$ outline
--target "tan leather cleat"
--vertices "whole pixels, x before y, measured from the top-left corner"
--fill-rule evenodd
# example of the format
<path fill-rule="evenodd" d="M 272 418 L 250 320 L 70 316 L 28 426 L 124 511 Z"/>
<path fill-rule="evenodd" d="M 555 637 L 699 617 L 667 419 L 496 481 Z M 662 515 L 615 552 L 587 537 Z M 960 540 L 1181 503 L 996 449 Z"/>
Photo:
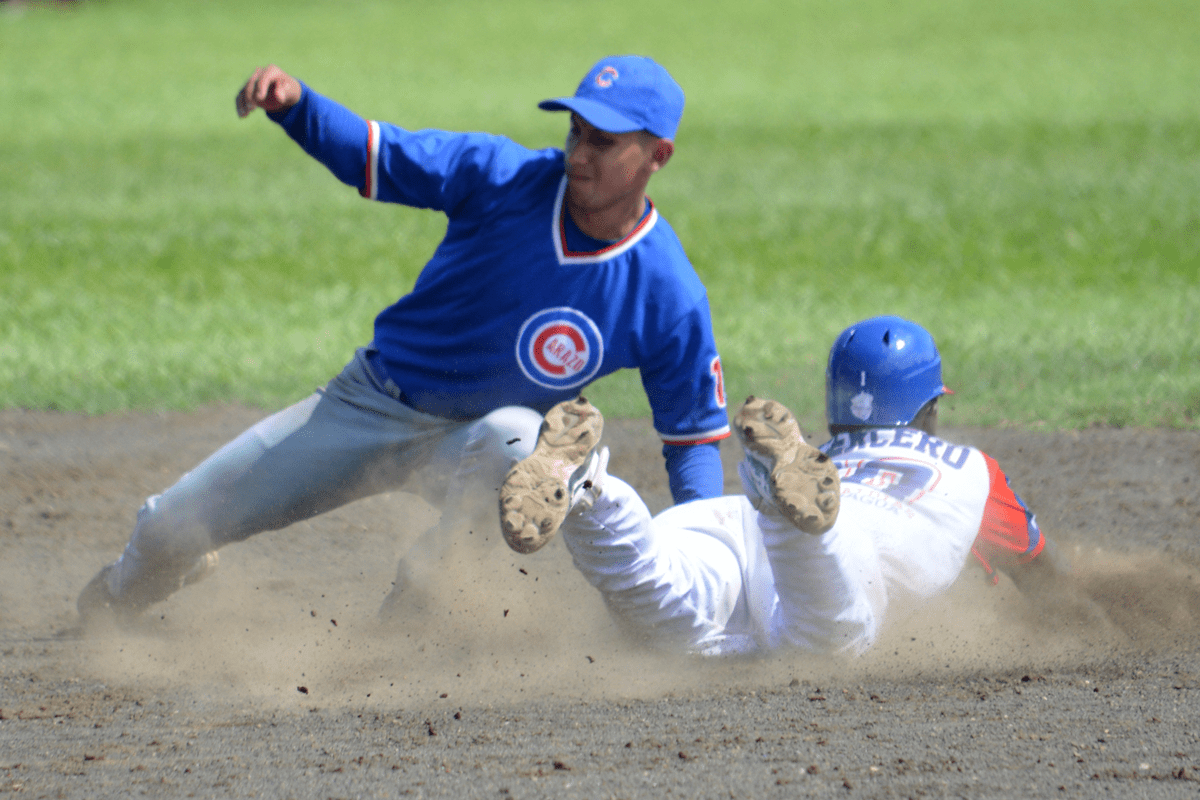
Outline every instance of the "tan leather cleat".
<path fill-rule="evenodd" d="M 543 547 L 556 533 L 570 512 L 585 505 L 589 508 L 599 490 L 599 479 L 603 475 L 607 452 L 598 449 L 603 427 L 603 416 L 585 398 L 580 397 L 554 406 L 545 416 L 534 451 L 510 470 L 500 490 L 499 507 L 502 532 L 510 548 L 521 553 L 531 553 Z"/>
<path fill-rule="evenodd" d="M 734 427 L 746 453 L 749 477 L 764 499 L 769 499 L 783 516 L 802 531 L 816 535 L 828 531 L 836 521 L 840 505 L 840 483 L 834 463 L 823 453 L 805 442 L 795 418 L 788 409 L 777 401 L 750 396 L 734 418 Z"/>

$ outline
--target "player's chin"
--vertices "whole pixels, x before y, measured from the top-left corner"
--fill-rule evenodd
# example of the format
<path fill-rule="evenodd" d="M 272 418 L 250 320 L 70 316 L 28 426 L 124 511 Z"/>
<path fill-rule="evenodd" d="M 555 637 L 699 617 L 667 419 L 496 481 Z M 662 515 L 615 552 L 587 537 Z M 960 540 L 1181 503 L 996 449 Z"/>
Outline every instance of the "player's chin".
<path fill-rule="evenodd" d="M 591 193 L 577 189 L 576 191 L 568 191 L 566 194 L 567 205 L 572 209 L 589 211 L 594 208 L 594 199 Z"/>

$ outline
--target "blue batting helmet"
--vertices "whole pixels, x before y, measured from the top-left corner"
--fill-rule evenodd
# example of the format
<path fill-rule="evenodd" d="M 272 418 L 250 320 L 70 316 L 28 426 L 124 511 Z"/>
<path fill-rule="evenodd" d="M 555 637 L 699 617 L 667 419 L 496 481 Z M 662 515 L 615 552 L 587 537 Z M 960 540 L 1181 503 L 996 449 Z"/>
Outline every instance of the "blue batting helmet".
<path fill-rule="evenodd" d="M 909 424 L 928 401 L 948 392 L 942 380 L 940 355 L 931 335 L 918 324 L 895 316 L 881 316 L 859 322 L 843 331 L 831 347 L 826 376 L 826 414 L 829 425 L 897 427 Z"/>

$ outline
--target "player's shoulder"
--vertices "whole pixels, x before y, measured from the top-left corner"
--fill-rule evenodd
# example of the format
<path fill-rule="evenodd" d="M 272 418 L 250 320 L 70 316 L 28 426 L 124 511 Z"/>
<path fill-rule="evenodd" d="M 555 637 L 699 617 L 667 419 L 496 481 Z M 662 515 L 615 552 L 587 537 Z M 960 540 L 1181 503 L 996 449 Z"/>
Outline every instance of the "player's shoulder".
<path fill-rule="evenodd" d="M 689 261 L 684 257 L 676 258 L 648 249 L 635 258 L 638 269 L 642 274 L 641 280 L 647 297 L 652 298 L 664 321 L 679 320 L 701 313 L 707 314 L 708 296 L 705 285 Z"/>
<path fill-rule="evenodd" d="M 540 195 L 553 195 L 564 173 L 563 151 L 553 148 L 533 150 L 504 137 L 499 137 L 501 141 L 497 143 L 497 157 L 493 172 L 495 182 L 512 189 L 526 188 Z"/>
<path fill-rule="evenodd" d="M 562 152 L 553 148 L 538 150 L 531 149 L 505 136 L 482 132 L 449 134 L 458 139 L 460 152 L 470 154 L 470 160 L 486 167 L 496 180 L 503 181 L 519 175 L 531 173 L 562 173 Z"/>
<path fill-rule="evenodd" d="M 645 241 L 648 250 L 653 250 L 669 257 L 669 262 L 677 266 L 686 265 L 686 269 L 693 270 L 692 266 L 681 241 L 675 231 L 658 206 L 651 201 L 654 209 L 655 223 Z"/>
<path fill-rule="evenodd" d="M 630 256 L 651 279 L 692 286 L 698 293 L 704 293 L 704 287 L 696 270 L 676 234 L 667 221 L 655 208 L 654 226 L 630 252 Z"/>
<path fill-rule="evenodd" d="M 562 152 L 552 148 L 532 150 L 506 137 L 483 133 L 460 134 L 458 162 L 447 182 L 448 187 L 456 187 L 463 204 L 446 210 L 453 216 L 464 214 L 478 215 L 523 213 L 530 207 L 549 206 L 563 173 Z"/>

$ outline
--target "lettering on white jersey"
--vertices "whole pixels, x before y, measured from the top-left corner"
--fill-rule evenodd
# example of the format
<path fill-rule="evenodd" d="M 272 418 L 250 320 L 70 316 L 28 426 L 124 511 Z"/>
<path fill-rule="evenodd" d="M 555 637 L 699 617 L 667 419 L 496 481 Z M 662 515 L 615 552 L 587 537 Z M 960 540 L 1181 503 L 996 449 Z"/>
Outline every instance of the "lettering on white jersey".
<path fill-rule="evenodd" d="M 952 444 L 918 429 L 903 428 L 871 428 L 840 433 L 823 448 L 832 459 L 858 449 L 890 447 L 911 449 L 919 453 L 926 453 L 952 469 L 961 470 L 967 462 L 972 448 L 967 446 Z"/>

